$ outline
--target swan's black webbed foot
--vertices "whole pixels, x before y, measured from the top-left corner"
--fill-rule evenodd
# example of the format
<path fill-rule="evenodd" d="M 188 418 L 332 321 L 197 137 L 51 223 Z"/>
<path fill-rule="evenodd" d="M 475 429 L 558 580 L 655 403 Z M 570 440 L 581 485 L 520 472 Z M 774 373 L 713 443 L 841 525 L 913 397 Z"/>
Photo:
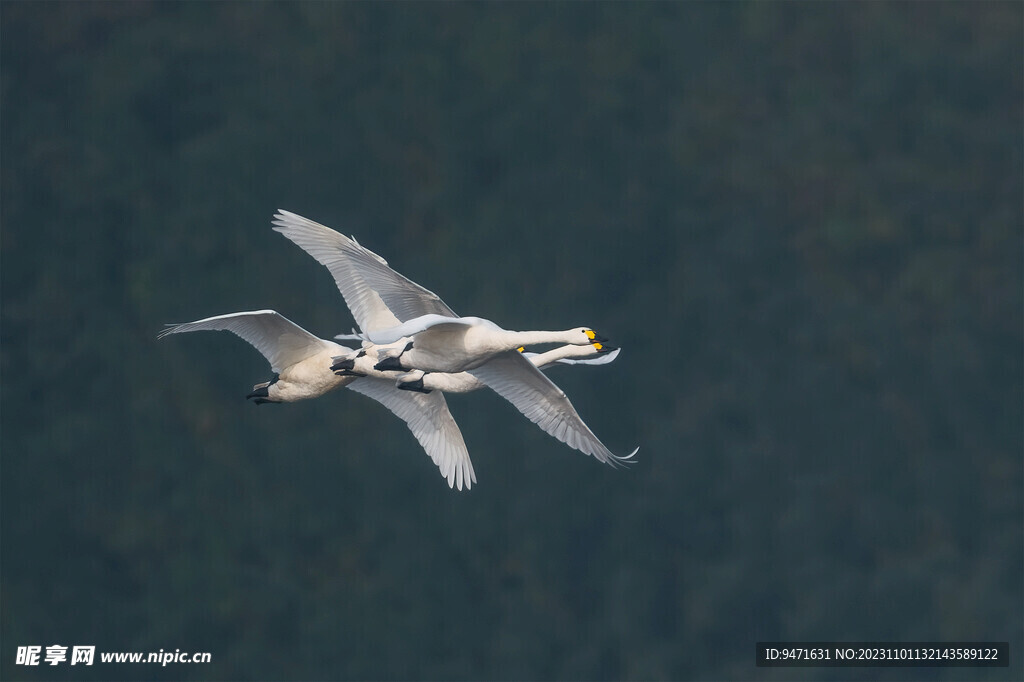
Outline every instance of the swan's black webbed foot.
<path fill-rule="evenodd" d="M 394 355 L 387 355 L 381 359 L 379 352 L 378 355 L 379 361 L 375 364 L 374 369 L 380 371 L 404 371 L 407 369 L 401 365 L 401 356 L 406 352 L 413 348 L 413 342 L 409 341 L 403 350 Z M 389 349 L 388 353 L 394 353 L 394 349 Z"/>
<path fill-rule="evenodd" d="M 396 387 L 402 390 L 412 391 L 427 394 L 431 393 L 431 389 L 426 389 L 424 386 L 424 382 L 422 376 L 415 380 L 398 382 Z"/>
<path fill-rule="evenodd" d="M 276 402 L 269 400 L 269 387 L 277 382 L 279 378 L 279 374 L 274 374 L 272 380 L 255 385 L 252 392 L 245 397 L 248 399 L 254 399 L 255 404 L 261 404 L 267 402 Z"/>
<path fill-rule="evenodd" d="M 401 365 L 400 356 L 393 357 L 387 357 L 382 359 L 374 365 L 374 369 L 380 371 L 401 371 L 405 369 Z"/>
<path fill-rule="evenodd" d="M 354 367 L 356 359 L 366 355 L 365 350 L 359 350 L 358 352 L 348 356 L 336 356 L 332 358 L 333 362 L 330 369 L 338 376 L 346 376 L 361 377 L 366 376 L 365 373 L 355 372 Z"/>

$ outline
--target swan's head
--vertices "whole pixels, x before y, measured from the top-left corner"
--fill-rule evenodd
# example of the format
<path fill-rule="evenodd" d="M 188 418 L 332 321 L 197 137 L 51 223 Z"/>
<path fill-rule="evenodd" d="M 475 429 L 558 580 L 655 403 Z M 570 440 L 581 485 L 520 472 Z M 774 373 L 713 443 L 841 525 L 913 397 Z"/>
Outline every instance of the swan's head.
<path fill-rule="evenodd" d="M 580 327 L 569 331 L 569 342 L 575 345 L 599 344 L 604 343 L 608 340 L 601 336 L 591 329 L 586 327 Z"/>

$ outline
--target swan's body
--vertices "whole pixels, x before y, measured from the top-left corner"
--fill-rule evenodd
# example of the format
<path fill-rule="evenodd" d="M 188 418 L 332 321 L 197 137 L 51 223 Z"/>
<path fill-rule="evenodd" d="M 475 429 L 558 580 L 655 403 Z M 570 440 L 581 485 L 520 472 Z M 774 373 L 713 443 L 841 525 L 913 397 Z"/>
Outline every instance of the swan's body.
<path fill-rule="evenodd" d="M 277 379 L 267 386 L 268 394 L 266 400 L 270 402 L 290 402 L 319 397 L 331 391 L 351 383 L 349 377 L 327 376 L 333 372 L 324 372 L 325 367 L 329 369 L 332 356 L 339 350 L 344 351 L 344 347 L 327 348 L 286 368 L 278 374 Z"/>
<path fill-rule="evenodd" d="M 170 334 L 206 330 L 220 330 L 231 331 L 255 347 L 267 359 L 277 376 L 271 381 L 256 385 L 250 395 L 257 403 L 290 402 L 317 397 L 344 385 L 381 403 L 404 421 L 451 486 L 469 489 L 477 480 L 462 436 L 441 392 L 427 394 L 398 390 L 392 378 L 340 376 L 331 370 L 332 357 L 353 352 L 350 348 L 318 338 L 271 309 L 222 315 L 188 323 L 170 326 L 159 334 L 159 339 Z"/>
<path fill-rule="evenodd" d="M 605 463 L 617 464 L 631 458 L 637 451 L 620 458 L 607 449 L 583 422 L 563 392 L 515 349 L 520 346 L 551 342 L 582 346 L 603 340 L 587 327 L 565 332 L 509 332 L 482 318 L 461 318 L 436 295 L 391 269 L 383 258 L 329 228 L 282 209 L 274 216 L 273 227 L 328 268 L 363 334 L 373 343 L 399 342 L 397 347 L 384 351 L 386 361 L 376 363 L 376 369 L 402 369 L 454 373 L 466 371 L 514 404 L 524 415 L 555 438 Z M 400 339 L 408 335 L 413 339 L 411 348 Z"/>

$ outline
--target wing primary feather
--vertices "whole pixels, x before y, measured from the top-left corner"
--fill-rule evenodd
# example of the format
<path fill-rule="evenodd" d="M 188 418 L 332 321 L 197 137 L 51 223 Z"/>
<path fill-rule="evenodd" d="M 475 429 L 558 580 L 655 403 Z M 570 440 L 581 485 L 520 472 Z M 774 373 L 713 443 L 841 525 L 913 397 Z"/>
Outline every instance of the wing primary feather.
<path fill-rule="evenodd" d="M 390 268 L 382 257 L 363 247 L 354 240 L 318 223 L 284 210 L 279 210 L 272 222 L 275 230 L 294 242 L 331 271 L 336 284 L 362 331 L 369 332 L 395 326 L 410 319 L 427 314 L 437 314 L 456 317 L 455 313 L 436 295 Z"/>
<path fill-rule="evenodd" d="M 158 339 L 171 334 L 198 331 L 230 331 L 246 341 L 260 352 L 271 365 L 273 371 L 279 372 L 284 368 L 322 351 L 327 343 L 273 310 L 260 310 L 219 315 L 192 322 L 168 326 L 158 334 Z"/>

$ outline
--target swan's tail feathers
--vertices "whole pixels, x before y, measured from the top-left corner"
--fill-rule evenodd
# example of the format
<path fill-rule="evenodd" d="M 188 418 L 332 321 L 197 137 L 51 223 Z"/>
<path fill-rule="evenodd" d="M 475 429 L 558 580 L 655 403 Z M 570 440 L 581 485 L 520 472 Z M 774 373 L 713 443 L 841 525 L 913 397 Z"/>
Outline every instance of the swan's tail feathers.
<path fill-rule="evenodd" d="M 338 334 L 333 337 L 337 340 L 348 341 L 366 341 L 366 336 L 358 332 L 353 328 L 350 333 L 346 334 Z"/>
<path fill-rule="evenodd" d="M 358 350 L 353 350 L 347 353 L 337 355 L 332 357 L 332 361 L 350 360 L 354 361 L 355 360 L 366 355 L 365 349 L 360 349 Z"/>

